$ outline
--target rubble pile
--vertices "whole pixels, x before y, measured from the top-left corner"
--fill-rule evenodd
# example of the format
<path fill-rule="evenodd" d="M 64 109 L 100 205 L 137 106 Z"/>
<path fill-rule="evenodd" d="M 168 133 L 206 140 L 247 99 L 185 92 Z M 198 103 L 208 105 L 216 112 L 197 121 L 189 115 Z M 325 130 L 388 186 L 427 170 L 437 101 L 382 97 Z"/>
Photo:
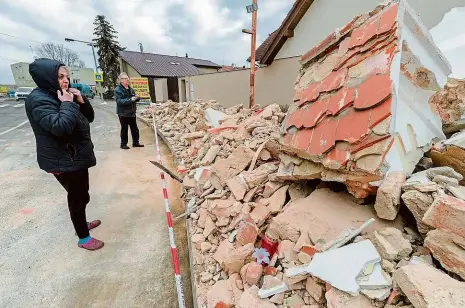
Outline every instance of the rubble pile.
<path fill-rule="evenodd" d="M 464 303 L 463 284 L 457 280 L 465 278 L 465 219 L 465 187 L 460 186 L 463 176 L 449 167 L 435 167 L 431 159 L 424 157 L 417 165 L 418 172 L 408 177 L 402 172 L 392 172 L 381 182 L 374 205 L 318 180 L 281 179 L 277 175 L 281 163 L 305 164 L 305 160 L 286 154 L 279 145 L 276 131 L 285 116 L 277 105 L 249 110 L 238 106 L 225 110 L 213 101 L 175 104 L 171 102 L 147 108 L 141 115 L 150 121 L 152 112 L 160 131 L 173 149 L 178 161 L 183 161 L 187 172 L 183 182 L 186 190 L 184 197 L 188 205 L 194 272 L 198 307 L 349 307 L 431 307 L 426 305 L 415 305 L 419 293 L 433 303 L 441 299 L 430 293 L 429 285 L 416 282 L 417 275 L 426 275 L 440 285 L 444 279 L 451 287 L 451 307 Z M 417 221 L 417 227 L 406 227 L 399 214 L 399 208 L 406 206 Z M 217 128 L 212 125 L 212 109 L 219 118 Z M 453 274 L 453 278 L 441 273 L 441 269 Z M 252 136 L 256 128 L 261 128 L 260 133 Z"/>
<path fill-rule="evenodd" d="M 390 82 L 380 81 L 370 85 L 368 93 L 358 89 L 350 95 L 350 88 L 341 87 L 344 79 L 349 86 L 358 85 L 374 76 L 382 76 L 399 45 L 398 3 L 380 5 L 372 12 L 358 17 L 309 53 L 318 57 L 305 56 L 302 72 L 298 79 L 299 112 L 292 106 L 285 114 L 277 104 L 247 109 L 240 105 L 225 109 L 214 101 L 181 103 L 169 102 L 148 107 L 141 116 L 153 122 L 180 164 L 179 171 L 185 172 L 183 185 L 192 249 L 191 254 L 197 306 L 201 308 L 270 308 L 274 307 L 313 308 L 364 308 L 375 307 L 398 308 L 465 307 L 465 188 L 464 184 L 465 166 L 465 131 L 430 146 L 437 137 L 446 138 L 440 131 L 435 138 L 426 133 L 422 135 L 428 146 L 410 144 L 416 138 L 397 139 L 408 130 L 391 135 L 389 129 L 391 117 L 403 123 L 405 114 L 391 115 L 392 94 Z M 411 67 L 417 61 L 409 53 L 401 55 L 408 63 L 402 70 L 401 81 L 424 91 L 424 104 L 437 85 L 427 78 L 431 72 L 425 68 Z M 440 109 L 441 120 L 450 123 L 462 116 L 457 113 L 460 87 L 449 84 L 445 91 L 456 90 L 457 99 L 441 91 L 430 100 Z M 402 146 L 402 155 L 397 157 L 388 149 L 397 144 Z M 340 133 L 338 125 L 342 122 L 353 123 Z M 311 84 L 310 79 L 317 85 L 306 89 L 299 88 L 302 83 Z M 326 110 L 315 110 L 310 106 L 325 104 Z M 319 55 L 341 50 L 345 52 L 341 60 L 340 54 Z M 353 101 L 365 93 L 368 97 L 362 102 Z M 335 131 L 344 137 L 339 140 L 330 133 Z M 407 113 L 399 99 L 397 109 Z M 357 127 L 360 119 L 365 119 L 365 126 Z M 409 51 L 408 45 L 402 45 L 403 52 Z M 312 147 L 320 152 L 313 156 Z"/>
<path fill-rule="evenodd" d="M 454 132 L 459 130 L 465 128 L 465 124 L 459 122 L 465 110 L 465 80 L 461 80 L 452 78 L 449 78 L 445 87 L 433 95 L 430 100 L 431 104 L 436 107 L 443 123 L 444 131 L 449 132 Z"/>

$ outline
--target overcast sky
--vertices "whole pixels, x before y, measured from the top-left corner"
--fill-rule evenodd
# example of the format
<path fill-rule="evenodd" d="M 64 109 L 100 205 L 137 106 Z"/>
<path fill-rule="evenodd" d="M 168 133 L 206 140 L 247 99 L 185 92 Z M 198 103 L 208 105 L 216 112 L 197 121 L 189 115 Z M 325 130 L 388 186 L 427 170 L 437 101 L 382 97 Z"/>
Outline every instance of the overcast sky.
<path fill-rule="evenodd" d="M 251 3 L 251 0 L 0 0 L 0 33 L 16 36 L 23 39 L 14 38 L 0 34 L 0 84 L 14 84 L 10 64 L 20 61 L 31 62 L 33 58 L 32 49 L 41 42 L 53 41 L 64 44 L 78 53 L 85 62 L 87 67 L 94 67 L 91 49 L 84 44 L 63 42 L 66 36 L 82 40 L 91 40 L 93 36 L 93 22 L 96 14 L 103 14 L 119 33 L 119 42 L 129 50 L 138 50 L 138 42 L 142 42 L 146 52 L 184 56 L 186 52 L 191 57 L 207 59 L 220 64 L 229 64 L 245 65 L 250 52 L 250 36 L 240 32 L 244 28 L 250 28 L 251 16 L 246 13 L 245 6 Z M 453 65 L 455 77 L 465 78 L 465 8 L 457 8 L 448 13 L 437 27 L 431 31 L 435 40 Z M 258 43 L 262 42 L 268 34 L 277 28 L 291 7 L 294 0 L 261 0 L 259 12 Z"/>
<path fill-rule="evenodd" d="M 66 36 L 86 41 L 93 38 L 93 22 L 96 15 L 103 14 L 119 33 L 119 42 L 129 50 L 139 50 L 137 42 L 142 42 L 146 52 L 184 56 L 186 52 L 191 57 L 201 58 L 211 60 L 219 64 L 232 64 L 245 65 L 250 52 L 250 36 L 241 33 L 242 28 L 251 28 L 251 15 L 247 14 L 245 6 L 251 3 L 251 0 L 15 0 L 11 1 L 0 0 L 0 33 L 7 34 L 23 38 L 17 39 L 0 34 L 0 83 L 14 83 L 9 64 L 20 61 L 31 62 L 33 58 L 32 48 L 43 42 L 52 41 L 62 43 L 77 52 L 89 67 L 94 67 L 91 49 L 84 44 L 63 42 Z M 258 42 L 262 41 L 278 27 L 292 5 L 293 0 L 262 0 L 259 12 Z"/>

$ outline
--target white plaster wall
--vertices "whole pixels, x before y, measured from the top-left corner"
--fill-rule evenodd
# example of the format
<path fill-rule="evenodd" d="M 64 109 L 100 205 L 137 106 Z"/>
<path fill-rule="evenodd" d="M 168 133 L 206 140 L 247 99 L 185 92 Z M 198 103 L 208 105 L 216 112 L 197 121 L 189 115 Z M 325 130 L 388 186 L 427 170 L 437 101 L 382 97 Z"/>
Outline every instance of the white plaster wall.
<path fill-rule="evenodd" d="M 297 56 L 301 56 L 321 41 L 335 29 L 342 27 L 350 21 L 357 15 L 367 12 L 375 8 L 383 0 L 315 0 L 301 21 L 296 27 L 293 38 L 289 38 L 278 53 L 275 59 L 279 59 Z M 433 0 L 409 0 L 408 2 L 419 15 L 428 29 L 432 28 L 438 24 L 446 13 L 455 7 L 464 5 L 465 0 L 445 0 L 441 1 Z"/>
<path fill-rule="evenodd" d="M 418 87 L 400 71 L 402 54 L 413 54 L 416 58 L 405 57 L 407 70 L 412 71 L 419 67 L 424 67 L 433 73 L 440 87 L 444 86 L 451 71 L 450 66 L 434 44 L 428 30 L 420 22 L 419 18 L 411 8 L 403 3 L 399 18 L 400 43 L 408 45 L 408 50 L 403 48 L 396 56 L 391 67 L 391 78 L 394 84 L 394 98 L 391 112 L 393 116 L 391 123 L 391 135 L 395 137 L 395 142 L 386 156 L 386 160 L 390 167 L 389 171 L 403 171 L 411 173 L 419 159 L 423 156 L 423 152 L 429 149 L 433 140 L 445 139 L 440 118 L 433 111 L 429 105 L 429 99 L 436 92 Z"/>

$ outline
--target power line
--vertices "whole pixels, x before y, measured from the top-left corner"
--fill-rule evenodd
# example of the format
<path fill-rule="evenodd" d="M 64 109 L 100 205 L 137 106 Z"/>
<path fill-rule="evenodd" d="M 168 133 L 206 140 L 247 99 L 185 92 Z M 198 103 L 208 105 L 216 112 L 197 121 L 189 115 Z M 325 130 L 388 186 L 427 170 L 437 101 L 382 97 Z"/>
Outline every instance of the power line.
<path fill-rule="evenodd" d="M 0 58 L 8 60 L 14 62 L 27 62 L 29 61 L 24 61 L 12 59 L 6 57 L 0 56 Z"/>
<path fill-rule="evenodd" d="M 2 35 L 14 38 L 19 39 L 35 42 L 40 44 L 43 42 L 41 42 L 34 40 L 26 38 L 16 36 L 5 33 L 1 33 L 0 31 L 0 35 Z"/>

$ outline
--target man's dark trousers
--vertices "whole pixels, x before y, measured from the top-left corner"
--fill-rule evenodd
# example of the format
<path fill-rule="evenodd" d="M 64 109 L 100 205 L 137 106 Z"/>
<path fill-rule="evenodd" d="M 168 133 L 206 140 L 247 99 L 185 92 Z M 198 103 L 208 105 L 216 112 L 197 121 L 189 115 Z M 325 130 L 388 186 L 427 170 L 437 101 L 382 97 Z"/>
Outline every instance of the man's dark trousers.
<path fill-rule="evenodd" d="M 119 118 L 121 126 L 121 146 L 127 146 L 128 140 L 128 127 L 130 127 L 132 137 L 133 145 L 138 145 L 139 143 L 139 130 L 137 124 L 136 117 L 127 117 L 119 116 Z"/>
<path fill-rule="evenodd" d="M 57 179 L 67 192 L 68 205 L 71 219 L 78 237 L 81 239 L 88 237 L 89 233 L 86 217 L 86 207 L 90 200 L 89 191 L 89 174 L 88 169 L 83 169 L 78 171 L 62 173 L 55 176 Z"/>

